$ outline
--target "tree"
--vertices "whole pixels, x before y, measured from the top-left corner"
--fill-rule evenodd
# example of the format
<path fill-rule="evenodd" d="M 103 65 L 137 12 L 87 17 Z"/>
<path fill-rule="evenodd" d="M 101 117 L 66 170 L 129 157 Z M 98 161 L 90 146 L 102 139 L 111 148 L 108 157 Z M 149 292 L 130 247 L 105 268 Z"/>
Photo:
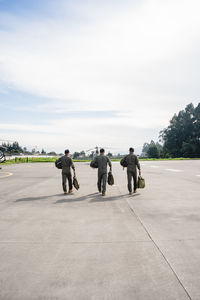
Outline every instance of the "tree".
<path fill-rule="evenodd" d="M 145 156 L 147 156 L 149 158 L 161 158 L 159 157 L 163 156 L 163 152 L 162 145 L 157 142 L 156 144 L 152 139 L 150 143 L 144 143 L 142 151 L 142 155 Z"/>
<path fill-rule="evenodd" d="M 113 155 L 113 154 L 109 152 L 107 155 L 108 157 L 112 157 Z"/>
<path fill-rule="evenodd" d="M 49 155 L 56 156 L 57 155 L 55 151 L 52 151 L 47 154 Z"/>
<path fill-rule="evenodd" d="M 170 121 L 170 125 L 162 131 L 161 131 L 160 135 L 164 143 L 163 148 L 163 152 L 165 156 L 168 155 L 172 157 L 200 157 L 200 102 L 195 109 L 194 105 L 191 103 L 186 106 L 185 110 L 181 110 L 177 115 L 175 114 Z"/>
<path fill-rule="evenodd" d="M 10 153 L 17 154 L 23 153 L 24 151 L 21 146 L 20 147 L 18 142 L 13 142 L 12 144 L 8 143 L 2 143 L 2 147 L 4 148 L 6 153 Z"/>
<path fill-rule="evenodd" d="M 46 154 L 45 150 L 43 149 L 42 148 L 41 154 L 44 155 Z"/>
<path fill-rule="evenodd" d="M 160 159 L 161 158 L 164 158 L 163 146 L 159 143 L 157 141 L 156 146 L 158 150 L 159 154 Z"/>
<path fill-rule="evenodd" d="M 156 145 L 154 141 L 152 140 L 150 144 L 149 145 L 147 152 L 147 156 L 150 158 L 158 158 L 160 157 L 159 150 Z"/>
<path fill-rule="evenodd" d="M 149 143 L 144 143 L 142 151 L 142 156 L 147 156 L 147 152 L 149 147 Z"/>
<path fill-rule="evenodd" d="M 83 149 L 80 153 L 80 156 L 84 158 L 85 158 L 86 155 L 84 150 Z"/>
<path fill-rule="evenodd" d="M 79 157 L 80 155 L 80 153 L 78 152 L 74 152 L 73 157 L 75 159 Z"/>

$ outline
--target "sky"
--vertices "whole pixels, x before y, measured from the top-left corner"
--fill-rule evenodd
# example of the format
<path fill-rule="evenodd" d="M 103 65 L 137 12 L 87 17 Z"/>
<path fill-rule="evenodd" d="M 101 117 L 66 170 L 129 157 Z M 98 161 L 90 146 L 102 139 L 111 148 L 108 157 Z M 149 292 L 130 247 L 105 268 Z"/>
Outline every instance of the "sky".
<path fill-rule="evenodd" d="M 199 83 L 200 73 L 200 2 L 195 0 L 61 0 L 0 0 L 0 139 L 16 141 L 32 150 L 36 144 L 39 150 L 43 148 L 48 151 L 62 152 L 68 147 L 72 152 L 90 149 L 97 145 L 105 148 L 113 153 L 126 153 L 130 146 L 135 147 L 136 152 L 140 154 L 143 143 L 153 140 L 158 141 L 160 131 L 169 125 L 169 121 L 173 115 L 183 109 L 191 102 L 196 106 L 199 102 L 200 87 Z"/>

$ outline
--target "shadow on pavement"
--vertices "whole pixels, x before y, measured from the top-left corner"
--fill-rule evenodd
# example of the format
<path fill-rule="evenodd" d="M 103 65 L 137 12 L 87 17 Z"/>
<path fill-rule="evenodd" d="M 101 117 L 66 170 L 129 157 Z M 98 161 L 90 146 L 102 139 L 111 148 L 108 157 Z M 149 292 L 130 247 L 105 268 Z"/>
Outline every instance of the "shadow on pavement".
<path fill-rule="evenodd" d="M 93 193 L 79 197 L 73 198 L 75 197 L 70 197 L 74 194 L 67 194 L 64 196 L 63 193 L 59 194 L 50 195 L 44 196 L 32 197 L 20 198 L 14 201 L 17 202 L 36 201 L 53 198 L 57 196 L 62 196 L 66 197 L 61 199 L 60 199 L 55 202 L 57 204 L 62 203 L 79 202 L 87 200 L 89 200 L 90 203 L 101 202 L 105 202 L 119 200 L 125 198 L 129 198 L 127 199 L 133 198 L 140 195 L 139 193 L 131 195 L 126 194 L 113 196 L 108 196 L 102 197 L 102 195 L 100 193 L 96 192 L 94 193 Z"/>
<path fill-rule="evenodd" d="M 76 198 L 68 198 L 70 199 L 64 198 L 57 201 L 56 200 L 56 204 L 63 203 L 77 202 L 82 201 L 89 200 L 90 203 L 101 202 L 106 202 L 118 200 L 125 198 L 133 198 L 140 195 L 140 194 L 129 195 L 127 194 L 112 196 L 108 196 L 102 197 L 102 195 L 97 192 L 97 193 L 90 194 Z"/>
<path fill-rule="evenodd" d="M 63 196 L 63 192 L 62 194 L 57 194 L 45 196 L 34 197 L 30 197 L 22 198 L 15 200 L 15 202 L 32 201 L 41 200 L 50 198 L 58 196 Z"/>
<path fill-rule="evenodd" d="M 101 194 L 97 199 L 96 197 L 91 199 L 90 202 L 106 202 L 110 201 L 119 200 L 125 198 L 133 198 L 140 195 L 141 194 L 134 194 L 132 195 L 126 194 L 122 195 L 121 195 L 109 197 L 110 196 L 106 197 L 102 197 Z"/>

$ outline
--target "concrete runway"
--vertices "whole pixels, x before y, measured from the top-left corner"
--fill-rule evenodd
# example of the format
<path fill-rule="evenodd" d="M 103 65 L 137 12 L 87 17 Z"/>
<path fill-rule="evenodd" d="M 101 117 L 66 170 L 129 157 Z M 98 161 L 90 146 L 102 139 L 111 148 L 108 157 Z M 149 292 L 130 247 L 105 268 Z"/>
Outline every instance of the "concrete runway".
<path fill-rule="evenodd" d="M 114 163 L 113 172 L 115 179 L 115 186 L 107 187 L 107 195 L 104 199 L 97 193 L 96 182 L 96 170 L 91 169 L 87 163 L 76 163 L 77 174 L 81 187 L 80 191 L 74 191 L 74 195 L 62 195 L 60 171 L 51 163 L 2 166 L 0 176 L 0 300 L 111 300 L 159 300 L 172 299 L 183 300 L 187 299 L 200 300 L 200 161 L 192 161 L 174 161 L 142 162 L 142 173 L 146 181 L 146 188 L 131 197 L 127 193 L 126 173 L 118 163 Z"/>

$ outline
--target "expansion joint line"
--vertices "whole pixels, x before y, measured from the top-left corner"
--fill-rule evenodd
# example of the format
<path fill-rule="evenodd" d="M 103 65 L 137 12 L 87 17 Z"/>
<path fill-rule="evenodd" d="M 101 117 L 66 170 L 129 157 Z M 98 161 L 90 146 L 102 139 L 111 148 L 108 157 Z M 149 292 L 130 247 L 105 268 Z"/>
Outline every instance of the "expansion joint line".
<path fill-rule="evenodd" d="M 174 275 L 181 286 L 190 300 L 192 300 L 192 299 L 189 293 L 179 278 L 177 274 L 166 257 L 159 247 L 153 239 L 153 238 L 142 221 L 136 213 L 130 204 L 128 200 L 127 201 L 128 205 L 131 211 L 139 222 L 145 231 L 152 242 L 160 253 L 161 255 L 162 256 L 169 267 Z"/>

